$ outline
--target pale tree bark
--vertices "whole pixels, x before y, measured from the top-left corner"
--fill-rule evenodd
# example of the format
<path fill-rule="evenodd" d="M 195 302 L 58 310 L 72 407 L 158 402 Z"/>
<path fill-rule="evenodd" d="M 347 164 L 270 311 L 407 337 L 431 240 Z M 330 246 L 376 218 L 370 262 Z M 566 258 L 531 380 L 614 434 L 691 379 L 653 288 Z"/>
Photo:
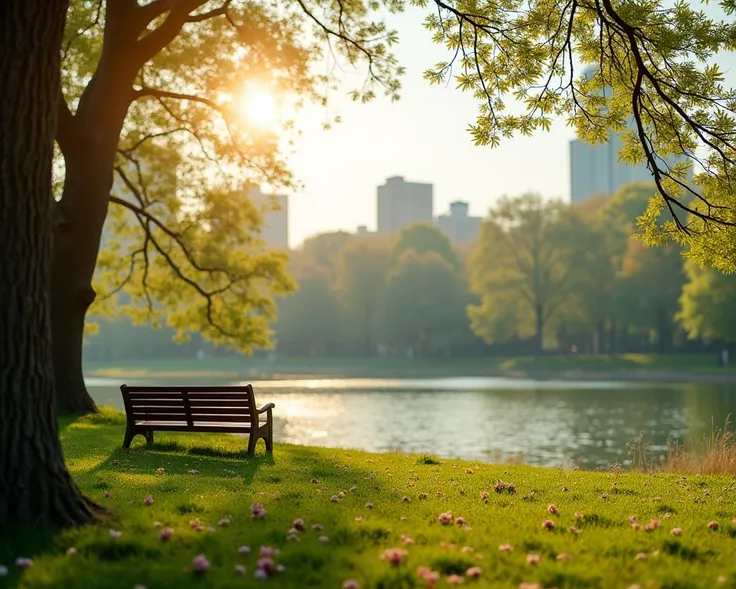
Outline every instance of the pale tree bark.
<path fill-rule="evenodd" d="M 0 530 L 6 523 L 16 521 L 76 525 L 93 520 L 96 506 L 82 496 L 65 467 L 59 437 L 54 391 L 50 318 L 50 285 L 52 250 L 52 208 L 51 173 L 60 77 L 60 50 L 68 0 L 4 0 L 0 5 L 0 78 L 2 85 L 0 96 Z"/>

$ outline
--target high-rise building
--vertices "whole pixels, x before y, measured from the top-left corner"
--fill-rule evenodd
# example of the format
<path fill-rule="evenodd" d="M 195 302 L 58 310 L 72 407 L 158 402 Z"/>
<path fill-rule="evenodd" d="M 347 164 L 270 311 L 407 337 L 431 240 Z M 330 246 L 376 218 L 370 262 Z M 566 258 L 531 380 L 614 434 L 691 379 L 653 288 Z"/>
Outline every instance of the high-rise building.
<path fill-rule="evenodd" d="M 390 235 L 411 224 L 423 222 L 433 223 L 433 185 L 428 183 L 406 182 L 402 176 L 388 178 L 385 183 L 377 188 L 377 234 L 382 235 Z"/>
<path fill-rule="evenodd" d="M 611 195 L 624 185 L 633 182 L 653 182 L 653 175 L 644 163 L 632 165 L 618 161 L 619 153 L 623 145 L 620 135 L 611 131 L 607 142 L 603 144 L 590 145 L 580 139 L 576 139 L 570 142 L 570 174 L 571 200 L 573 204 L 581 202 L 591 197 L 601 195 Z M 583 76 L 588 77 L 595 73 L 597 66 L 590 66 L 583 71 Z M 685 155 L 677 158 L 670 158 L 666 160 L 668 165 L 685 160 Z M 633 128 L 633 119 L 629 123 Z"/>
<path fill-rule="evenodd" d="M 456 201 L 450 204 L 450 209 L 449 214 L 441 215 L 437 217 L 437 225 L 450 239 L 455 244 L 465 244 L 475 241 L 478 235 L 482 219 L 479 217 L 469 216 L 469 206 L 467 202 L 461 201 Z"/>
<path fill-rule="evenodd" d="M 248 194 L 255 204 L 259 206 L 263 212 L 263 218 L 264 222 L 261 228 L 261 238 L 269 249 L 288 249 L 288 195 L 267 195 L 262 192 L 260 186 L 254 186 Z"/>

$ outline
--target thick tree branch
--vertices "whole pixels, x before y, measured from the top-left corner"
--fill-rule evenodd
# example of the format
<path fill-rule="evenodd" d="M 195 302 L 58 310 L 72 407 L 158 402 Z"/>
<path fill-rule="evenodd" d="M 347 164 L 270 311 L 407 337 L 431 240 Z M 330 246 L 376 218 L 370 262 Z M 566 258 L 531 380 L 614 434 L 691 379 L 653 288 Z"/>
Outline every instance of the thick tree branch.
<path fill-rule="evenodd" d="M 137 41 L 134 52 L 141 66 L 151 59 L 176 38 L 190 17 L 190 13 L 205 4 L 207 0 L 158 0 L 140 8 L 139 14 L 150 23 L 157 18 L 169 12 L 162 24 Z"/>

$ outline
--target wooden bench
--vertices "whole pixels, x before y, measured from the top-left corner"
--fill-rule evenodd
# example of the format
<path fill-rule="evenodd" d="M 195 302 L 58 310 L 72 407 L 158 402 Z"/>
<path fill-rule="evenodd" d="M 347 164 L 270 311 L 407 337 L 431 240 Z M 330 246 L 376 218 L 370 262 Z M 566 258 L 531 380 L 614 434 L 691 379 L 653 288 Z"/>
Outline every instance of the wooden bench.
<path fill-rule="evenodd" d="M 256 407 L 252 385 L 240 386 L 135 386 L 122 385 L 121 389 L 127 420 L 127 425 L 123 444 L 123 448 L 129 448 L 134 437 L 139 434 L 144 436 L 148 444 L 153 444 L 155 431 L 238 433 L 249 434 L 248 453 L 253 455 L 258 439 L 264 439 L 267 452 L 273 452 L 273 403 L 269 403 L 260 408 Z M 265 421 L 260 420 L 265 413 Z"/>

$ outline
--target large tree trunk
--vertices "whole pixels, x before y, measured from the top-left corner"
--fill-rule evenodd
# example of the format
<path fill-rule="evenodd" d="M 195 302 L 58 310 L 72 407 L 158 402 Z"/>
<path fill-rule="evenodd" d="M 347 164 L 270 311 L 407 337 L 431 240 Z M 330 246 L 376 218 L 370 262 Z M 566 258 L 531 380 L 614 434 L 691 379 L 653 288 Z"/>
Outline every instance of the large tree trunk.
<path fill-rule="evenodd" d="M 53 356 L 58 408 L 61 412 L 81 414 L 97 411 L 97 407 L 87 391 L 83 376 L 83 339 L 86 314 L 96 295 L 92 283 L 103 225 L 107 211 L 110 180 L 99 177 L 100 169 L 94 166 L 87 168 L 88 172 L 85 176 L 83 162 L 92 158 L 83 153 L 67 156 L 67 170 L 62 200 L 57 204 L 52 277 L 52 316 Z"/>
<path fill-rule="evenodd" d="M 94 506 L 81 495 L 65 467 L 58 435 L 57 413 L 54 396 L 50 323 L 50 287 L 52 232 L 51 169 L 59 89 L 60 47 L 68 0 L 4 0 L 0 5 L 0 79 L 4 82 L 0 98 L 0 482 L 0 530 L 7 522 L 18 521 L 72 525 L 85 523 L 93 518 Z"/>
<path fill-rule="evenodd" d="M 95 75 L 83 94 L 71 124 L 69 145 L 64 151 L 66 173 L 62 197 L 56 206 L 54 222 L 54 245 L 52 275 L 52 326 L 54 365 L 58 405 L 61 412 L 82 414 L 96 411 L 96 405 L 86 390 L 82 366 L 85 317 L 96 296 L 92 283 L 112 186 L 113 170 L 121 129 L 130 104 L 130 95 L 124 91 L 132 86 L 135 70 L 120 53 L 108 49 L 106 44 Z"/>

